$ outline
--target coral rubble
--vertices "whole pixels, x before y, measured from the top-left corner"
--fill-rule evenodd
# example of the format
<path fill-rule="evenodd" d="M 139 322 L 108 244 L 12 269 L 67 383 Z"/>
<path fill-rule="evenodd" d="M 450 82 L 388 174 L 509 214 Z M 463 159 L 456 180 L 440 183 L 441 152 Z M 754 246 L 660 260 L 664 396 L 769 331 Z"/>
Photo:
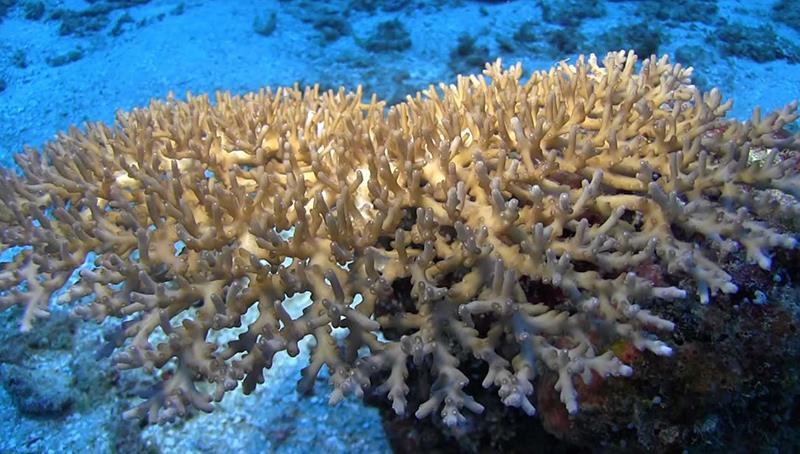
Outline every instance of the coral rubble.
<path fill-rule="evenodd" d="M 5 169 L 0 180 L 0 243 L 19 252 L 0 272 L 0 308 L 22 306 L 24 330 L 46 314 L 51 299 L 75 304 L 75 313 L 87 319 L 121 318 L 115 362 L 121 369 L 172 370 L 142 404 L 126 414 L 165 422 L 194 408 L 206 411 L 237 386 L 251 393 L 278 352 L 297 355 L 299 341 L 310 334 L 316 342 L 299 386 L 309 390 L 323 367 L 330 369 L 333 403 L 371 387 L 388 396 L 396 413 L 414 412 L 419 419 L 436 412 L 451 427 L 464 420 L 463 410 L 484 411 L 466 391 L 468 377 L 459 367 L 466 359 L 484 364 L 483 388 L 495 389 L 501 403 L 534 414 L 534 378 L 547 374 L 567 412 L 576 414 L 594 379 L 635 374 L 619 343 L 640 354 L 670 356 L 673 350 L 662 337 L 675 328 L 673 322 L 647 309 L 655 301 L 697 298 L 697 305 L 739 289 L 727 265 L 738 256 L 769 270 L 774 249 L 793 249 L 797 242 L 782 220 L 796 216 L 800 185 L 795 154 L 800 141 L 783 130 L 796 119 L 796 103 L 763 117 L 757 109 L 746 124 L 723 118 L 730 106 L 716 90 L 703 94 L 691 82 L 691 70 L 663 59 L 645 59 L 637 71 L 635 54 L 616 51 L 600 62 L 592 55 L 522 79 L 521 66 L 488 65 L 483 76 L 460 77 L 455 84 L 432 87 L 388 109 L 375 97 L 364 103 L 361 91 L 320 93 L 318 87 L 269 89 L 238 97 L 219 92 L 213 104 L 206 95 L 152 103 L 148 108 L 119 113 L 115 125 L 91 124 L 17 157 L 23 176 Z M 420 367 L 433 377 L 427 399 L 409 409 L 406 378 Z M 307 295 L 311 303 L 293 320 L 283 304 L 292 295 Z M 233 340 L 215 342 L 222 332 L 235 332 Z M 208 394 L 198 381 L 213 385 Z"/>

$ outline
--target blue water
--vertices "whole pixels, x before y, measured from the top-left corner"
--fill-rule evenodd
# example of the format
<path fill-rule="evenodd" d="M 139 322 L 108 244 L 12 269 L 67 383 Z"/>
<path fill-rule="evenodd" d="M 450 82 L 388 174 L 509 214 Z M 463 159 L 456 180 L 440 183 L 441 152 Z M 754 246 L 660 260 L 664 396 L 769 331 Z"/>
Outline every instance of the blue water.
<path fill-rule="evenodd" d="M 71 126 L 95 121 L 112 122 L 116 111 L 144 107 L 153 98 L 228 90 L 240 94 L 266 86 L 319 84 L 325 88 L 365 86 L 365 92 L 395 103 L 431 84 L 454 82 L 456 74 L 479 73 L 486 61 L 522 62 L 527 72 L 548 67 L 561 60 L 574 60 L 578 54 L 633 48 L 643 53 L 667 54 L 683 64 L 695 67 L 695 83 L 705 90 L 718 86 L 726 97 L 736 99 L 730 116 L 746 120 L 755 105 L 770 111 L 800 97 L 800 10 L 793 1 L 694 1 L 685 6 L 664 7 L 665 1 L 474 1 L 468 0 L 400 1 L 396 0 L 274 1 L 238 0 L 0 1 L 0 165 L 13 166 L 11 156 L 28 146 L 37 148 Z M 299 452 L 322 449 L 332 452 L 390 452 L 377 412 L 352 399 L 332 409 L 325 404 L 325 391 L 312 398 L 299 398 L 294 392 L 294 381 L 304 359 L 286 359 L 270 373 L 270 384 L 251 397 L 228 396 L 219 411 L 172 426 L 139 428 L 117 425 L 120 410 L 136 400 L 133 391 L 124 391 L 126 378 L 107 379 L 108 372 L 88 361 L 102 332 L 94 326 L 64 322 L 51 329 L 79 333 L 67 348 L 28 345 L 23 355 L 36 365 L 28 367 L 36 380 L 46 382 L 56 394 L 69 391 L 74 397 L 68 409 L 53 416 L 23 415 L 11 395 L 20 390 L 10 385 L 0 392 L 0 452 L 104 452 L 155 449 L 164 452 Z M 17 340 L 14 319 L 4 318 L 2 340 Z M 20 357 L 6 353 L 0 359 L 13 366 Z M 59 395 L 38 398 L 57 406 Z"/>

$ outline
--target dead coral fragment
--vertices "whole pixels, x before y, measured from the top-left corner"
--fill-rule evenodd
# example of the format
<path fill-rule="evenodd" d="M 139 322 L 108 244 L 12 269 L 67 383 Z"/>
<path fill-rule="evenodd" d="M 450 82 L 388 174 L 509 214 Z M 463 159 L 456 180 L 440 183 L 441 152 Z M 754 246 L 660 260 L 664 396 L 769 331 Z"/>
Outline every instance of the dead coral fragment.
<path fill-rule="evenodd" d="M 399 414 L 408 410 L 406 377 L 414 367 L 430 367 L 436 378 L 427 401 L 412 411 L 420 418 L 437 412 L 449 426 L 464 420 L 463 409 L 483 411 L 466 391 L 468 378 L 458 367 L 469 354 L 489 367 L 482 386 L 496 388 L 502 402 L 533 415 L 534 378 L 551 373 L 563 404 L 572 413 L 580 407 L 575 381 L 636 373 L 613 354 L 612 343 L 622 341 L 665 357 L 672 351 L 654 332 L 673 330 L 673 323 L 647 310 L 649 301 L 685 297 L 688 289 L 705 302 L 714 294 L 738 290 L 725 268 L 726 257 L 737 250 L 765 269 L 770 267 L 770 250 L 796 247 L 795 237 L 767 225 L 765 216 L 794 209 L 784 201 L 800 196 L 796 158 L 788 159 L 783 151 L 800 147 L 797 138 L 782 135 L 783 126 L 796 119 L 796 104 L 762 118 L 757 111 L 746 124 L 723 119 L 729 107 L 716 90 L 702 95 L 690 82 L 691 70 L 661 60 L 645 60 L 637 74 L 634 53 L 611 53 L 600 64 L 594 56 L 537 73 L 523 83 L 521 66 L 488 65 L 484 76 L 460 77 L 456 84 L 432 88 L 384 112 L 382 101 L 362 102 L 362 93 L 325 92 L 317 88 L 266 90 L 236 98 L 221 92 L 213 105 L 206 96 L 152 103 L 148 108 L 120 114 L 113 128 L 99 123 L 63 134 L 40 153 L 29 151 L 18 158 L 24 177 L 5 170 L 0 181 L 0 240 L 4 246 L 26 246 L 0 273 L 0 307 L 24 306 L 23 328 L 47 313 L 49 299 L 93 253 L 94 261 L 59 301 L 78 301 L 77 314 L 100 321 L 109 316 L 122 319 L 116 363 L 120 368 L 175 369 L 156 391 L 129 414 L 163 422 L 194 408 L 205 410 L 241 383 L 246 393 L 262 382 L 276 352 L 299 353 L 299 341 L 309 334 L 317 340 L 300 386 L 308 389 L 323 366 L 331 369 L 332 403 L 373 385 L 386 394 Z M 309 292 L 311 304 L 294 320 L 284 306 L 287 297 Z M 234 340 L 215 342 L 216 333 L 234 329 L 240 334 Z M 347 328 L 342 349 L 332 334 L 334 328 Z M 195 385 L 200 379 L 216 386 L 210 396 Z M 762 160 L 749 159 L 754 149 L 768 151 Z M 695 283 L 692 289 L 674 287 L 681 280 Z M 254 317 L 242 318 L 254 306 Z"/>

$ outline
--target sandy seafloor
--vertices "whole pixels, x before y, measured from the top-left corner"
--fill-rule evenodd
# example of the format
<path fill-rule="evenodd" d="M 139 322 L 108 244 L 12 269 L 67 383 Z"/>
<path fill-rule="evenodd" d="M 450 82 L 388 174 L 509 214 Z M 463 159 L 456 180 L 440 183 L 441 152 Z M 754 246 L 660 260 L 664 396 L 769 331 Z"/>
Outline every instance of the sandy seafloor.
<path fill-rule="evenodd" d="M 366 85 L 366 91 L 388 99 L 399 99 L 434 82 L 455 80 L 449 62 L 459 34 L 472 33 L 478 46 L 486 46 L 491 60 L 501 56 L 506 64 L 522 60 L 527 71 L 545 68 L 560 59 L 574 59 L 576 55 L 537 51 L 528 47 L 502 50 L 498 38 L 510 38 L 524 21 L 542 22 L 542 13 L 534 1 L 521 0 L 505 2 L 453 1 L 416 2 L 398 12 L 352 10 L 347 20 L 351 29 L 336 41 L 326 42 L 312 20 L 324 8 L 336 13 L 351 1 L 319 2 L 235 0 L 162 0 L 111 11 L 109 25 L 81 36 L 60 36 L 59 21 L 46 19 L 55 8 L 81 10 L 98 1 L 45 1 L 44 18 L 30 21 L 21 6 L 11 9 L 0 25 L 0 74 L 7 85 L 0 93 L 0 162 L 8 166 L 11 154 L 26 146 L 39 147 L 61 130 L 86 121 L 113 121 L 115 110 L 146 106 L 151 98 L 226 90 L 241 93 L 267 86 L 319 82 L 325 87 Z M 21 417 L 5 389 L 0 387 L 0 452 L 126 452 L 136 446 L 156 448 L 159 452 L 204 453 L 235 452 L 390 452 L 376 411 L 351 398 L 336 407 L 328 407 L 324 381 L 314 396 L 297 396 L 293 386 L 305 361 L 303 355 L 292 359 L 283 357 L 267 375 L 267 383 L 250 396 L 230 392 L 212 415 L 203 414 L 177 424 L 134 431 L 135 443 L 120 442 L 118 425 L 119 409 L 129 407 L 136 399 L 123 399 L 113 390 L 100 392 L 62 416 L 41 418 Z M 671 53 L 688 44 L 695 44 L 709 52 L 699 74 L 736 101 L 731 116 L 745 119 L 754 105 L 773 110 L 800 96 L 800 65 L 781 59 L 758 63 L 748 58 L 726 55 L 713 45 L 714 24 L 646 21 L 664 35 L 658 52 Z M 800 33 L 769 18 L 773 1 L 719 1 L 720 16 L 759 28 L 770 26 L 787 42 L 800 46 Z M 410 34 L 412 48 L 399 52 L 370 52 L 356 42 L 367 38 L 381 21 L 398 18 Z M 40 386 L 75 386 L 58 374 L 75 374 L 74 358 L 66 353 L 42 350 L 25 359 L 40 372 Z M 635 21 L 633 2 L 607 2 L 605 16 L 583 20 L 578 28 L 589 36 Z M 79 325 L 75 350 L 90 350 L 100 336 L 98 327 Z M 267 37 L 254 32 L 254 18 L 275 12 L 275 30 Z M 56 67 L 47 61 L 81 48 L 82 59 Z M 116 21 L 127 12 L 135 22 L 124 24 L 118 37 L 109 33 Z M 26 67 L 21 67 L 13 56 L 24 50 Z M 102 368 L 88 359 L 77 368 Z M 602 51 L 587 43 L 583 52 Z M 552 24 L 544 24 L 542 31 L 554 29 Z"/>

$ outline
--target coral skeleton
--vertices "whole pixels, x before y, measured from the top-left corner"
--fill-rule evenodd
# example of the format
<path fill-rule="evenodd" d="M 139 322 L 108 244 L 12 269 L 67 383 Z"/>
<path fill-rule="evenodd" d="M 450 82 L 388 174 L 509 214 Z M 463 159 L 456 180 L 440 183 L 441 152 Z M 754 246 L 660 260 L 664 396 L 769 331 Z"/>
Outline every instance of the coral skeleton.
<path fill-rule="evenodd" d="M 297 355 L 306 336 L 314 339 L 298 388 L 310 390 L 323 367 L 329 370 L 332 404 L 371 388 L 386 395 L 398 414 L 412 412 L 419 418 L 438 413 L 446 425 L 457 425 L 484 407 L 467 393 L 466 361 L 485 364 L 484 387 L 495 389 L 502 403 L 534 415 L 536 377 L 556 376 L 555 389 L 569 413 L 578 412 L 581 398 L 576 382 L 637 373 L 613 353 L 612 344 L 622 341 L 661 357 L 672 354 L 667 337 L 675 324 L 648 309 L 653 301 L 692 298 L 707 305 L 715 295 L 737 292 L 737 284 L 725 268 L 738 257 L 768 270 L 774 250 L 795 248 L 795 236 L 774 219 L 796 216 L 800 185 L 796 153 L 800 140 L 783 129 L 797 118 L 796 103 L 763 117 L 757 109 L 746 123 L 724 118 L 731 105 L 716 89 L 704 94 L 691 83 L 692 69 L 654 57 L 638 62 L 633 52 L 614 52 L 604 58 L 580 57 L 524 79 L 521 65 L 488 64 L 483 75 L 459 77 L 454 84 L 431 87 L 391 107 L 362 93 L 293 87 L 234 96 L 228 93 L 152 102 L 148 107 L 118 114 L 114 125 L 89 124 L 62 134 L 39 151 L 27 150 L 15 158 L 22 171 L 3 170 L 0 180 L 0 245 L 17 253 L 0 271 L 0 308 L 19 307 L 24 331 L 47 314 L 52 300 L 73 305 L 76 315 L 101 322 L 110 317 L 122 321 L 111 346 L 117 368 L 170 371 L 145 400 L 125 414 L 164 423 L 195 409 L 206 411 L 237 387 L 252 393 L 279 352 Z M 429 368 L 435 379 L 419 408 L 409 408 L 407 377 L 417 368 Z M 291 297 L 309 298 L 301 316 L 292 317 L 286 306 Z"/>

